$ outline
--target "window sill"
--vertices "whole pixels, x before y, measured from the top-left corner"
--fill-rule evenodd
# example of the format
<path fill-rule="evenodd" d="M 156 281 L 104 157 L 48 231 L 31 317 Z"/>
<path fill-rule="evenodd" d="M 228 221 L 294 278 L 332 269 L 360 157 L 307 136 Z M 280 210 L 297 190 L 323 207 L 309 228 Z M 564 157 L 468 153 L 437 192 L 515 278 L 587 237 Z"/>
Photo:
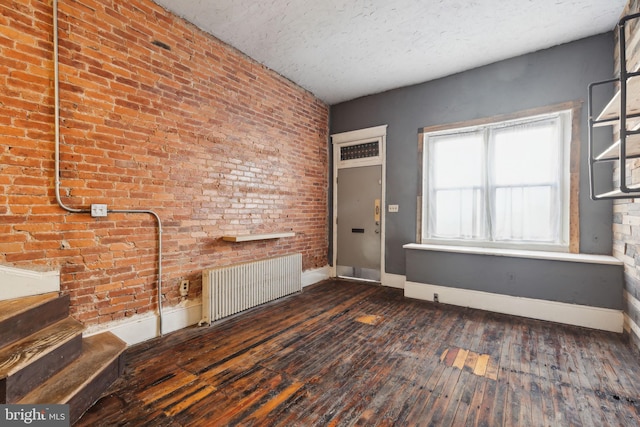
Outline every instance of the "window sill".
<path fill-rule="evenodd" d="M 456 246 L 445 245 L 423 244 L 411 243 L 403 246 L 404 249 L 446 252 L 481 255 L 499 256 L 532 259 L 537 259 L 584 263 L 618 265 L 623 265 L 623 262 L 612 256 L 600 255 L 563 253 L 557 252 L 539 251 L 508 249 Z"/>

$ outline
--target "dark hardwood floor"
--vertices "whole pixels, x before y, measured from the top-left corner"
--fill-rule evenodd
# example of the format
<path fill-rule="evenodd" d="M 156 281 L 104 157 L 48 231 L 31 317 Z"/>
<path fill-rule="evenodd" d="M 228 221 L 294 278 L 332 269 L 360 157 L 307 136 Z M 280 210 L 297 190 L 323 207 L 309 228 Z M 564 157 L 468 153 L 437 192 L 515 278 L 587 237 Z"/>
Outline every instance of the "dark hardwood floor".
<path fill-rule="evenodd" d="M 391 425 L 478 426 L 640 426 L 640 357 L 628 347 L 621 335 L 406 299 L 401 290 L 344 281 L 328 281 L 305 289 L 302 293 L 263 306 L 210 326 L 189 328 L 133 347 L 127 351 L 125 373 L 76 425 L 97 426 L 127 425 L 182 426 L 262 425 L 299 426 Z"/>

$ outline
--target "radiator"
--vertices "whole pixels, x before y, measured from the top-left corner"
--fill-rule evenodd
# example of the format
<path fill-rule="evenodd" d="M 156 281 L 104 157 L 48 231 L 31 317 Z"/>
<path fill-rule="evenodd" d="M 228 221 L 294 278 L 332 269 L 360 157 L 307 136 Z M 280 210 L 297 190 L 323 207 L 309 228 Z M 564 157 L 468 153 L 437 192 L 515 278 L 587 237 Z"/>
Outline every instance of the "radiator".
<path fill-rule="evenodd" d="M 285 256 L 212 269 L 204 270 L 202 276 L 202 283 L 203 317 L 199 324 L 206 324 L 296 292 L 301 291 L 302 287 L 302 254 L 294 254 Z"/>

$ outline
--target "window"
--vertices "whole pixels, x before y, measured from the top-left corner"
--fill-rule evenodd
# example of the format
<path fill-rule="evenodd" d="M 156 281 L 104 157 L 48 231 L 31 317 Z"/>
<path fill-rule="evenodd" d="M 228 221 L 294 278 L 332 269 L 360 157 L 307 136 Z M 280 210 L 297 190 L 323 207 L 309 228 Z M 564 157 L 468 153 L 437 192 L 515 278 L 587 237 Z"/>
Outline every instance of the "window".
<path fill-rule="evenodd" d="M 571 137 L 571 110 L 469 127 L 423 133 L 422 243 L 463 244 L 478 246 L 566 251 L 569 247 L 569 190 L 570 180 L 569 157 Z"/>

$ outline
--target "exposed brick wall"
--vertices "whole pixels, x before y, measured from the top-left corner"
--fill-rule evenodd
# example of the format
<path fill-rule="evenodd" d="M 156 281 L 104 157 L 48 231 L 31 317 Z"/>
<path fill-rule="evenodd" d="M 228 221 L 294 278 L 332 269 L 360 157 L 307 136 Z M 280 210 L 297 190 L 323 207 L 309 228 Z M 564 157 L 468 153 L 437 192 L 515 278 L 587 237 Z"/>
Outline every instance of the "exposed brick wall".
<path fill-rule="evenodd" d="M 613 255 L 624 261 L 625 281 L 624 303 L 625 307 L 625 330 L 633 344 L 640 348 L 640 307 L 640 199 L 626 199 L 614 202 L 614 213 L 613 236 L 614 240 Z M 635 70 L 640 63 L 639 53 L 640 49 L 640 23 L 637 19 L 627 24 L 628 29 L 627 36 L 627 70 Z M 627 182 L 640 182 L 640 163 L 637 159 L 627 163 Z M 640 12 L 640 0 L 630 0 L 625 9 L 623 15 Z M 618 38 L 616 29 L 615 65 L 616 77 L 620 71 Z M 617 166 L 614 171 L 614 182 L 618 182 L 619 170 Z"/>
<path fill-rule="evenodd" d="M 163 219 L 164 284 L 168 306 L 177 304 L 179 279 L 191 279 L 191 298 L 199 294 L 201 269 L 298 252 L 303 253 L 303 270 L 327 265 L 328 228 L 327 223 L 328 107 L 304 90 L 148 0 L 60 0 L 61 176 L 62 199 L 69 207 L 86 208 L 92 203 L 106 203 L 110 209 L 152 209 Z M 0 212 L 0 263 L 31 268 L 60 268 L 63 291 L 72 295 L 72 315 L 89 326 L 156 309 L 157 233 L 153 216 L 141 214 L 110 214 L 106 219 L 65 212 L 54 201 L 54 132 L 52 6 L 50 0 L 7 0 L 0 4 Z M 236 244 L 220 241 L 223 234 L 276 232 L 294 230 L 296 237 Z M 170 51 L 152 42 L 164 43 Z"/>

